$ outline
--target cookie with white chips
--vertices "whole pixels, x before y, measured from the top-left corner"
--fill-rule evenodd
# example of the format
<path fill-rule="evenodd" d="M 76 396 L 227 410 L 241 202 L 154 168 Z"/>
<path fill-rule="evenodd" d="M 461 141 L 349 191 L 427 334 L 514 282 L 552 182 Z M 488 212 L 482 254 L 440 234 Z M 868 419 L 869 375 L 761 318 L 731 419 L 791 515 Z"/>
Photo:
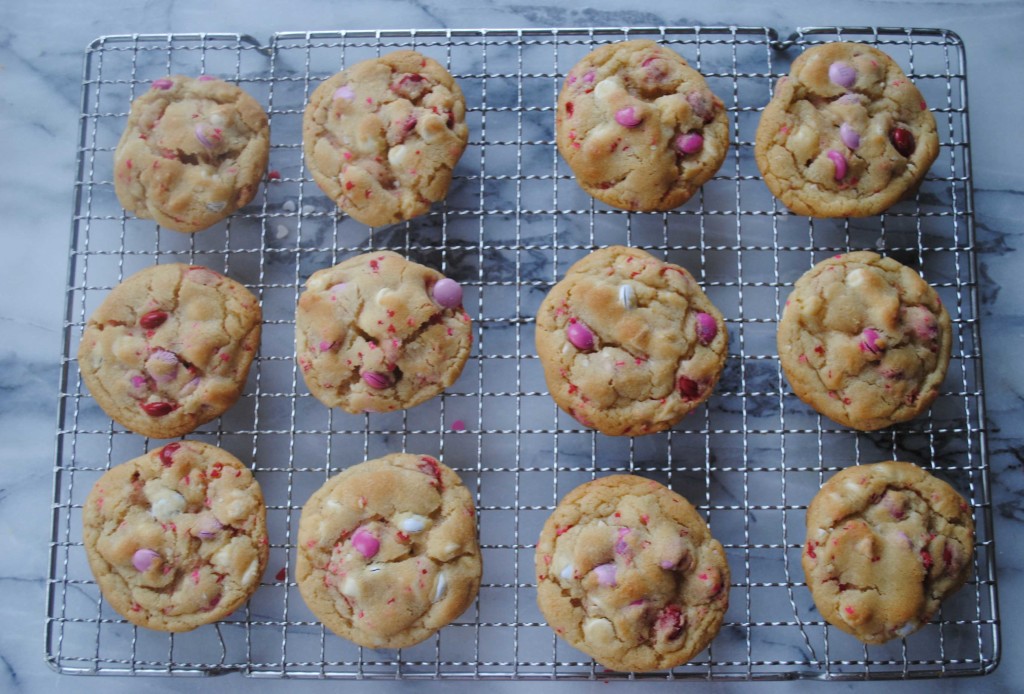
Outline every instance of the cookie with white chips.
<path fill-rule="evenodd" d="M 945 599 L 963 585 L 970 576 L 974 545 L 974 526 L 969 504 L 948 484 L 918 466 L 900 461 L 847 467 L 825 482 L 807 510 L 807 537 L 802 558 L 807 585 L 824 620 L 868 644 L 880 644 L 894 638 L 904 638 L 928 623 Z"/>
<path fill-rule="evenodd" d="M 203 442 L 186 441 L 171 443 L 110 469 L 94 485 L 83 506 L 83 542 L 88 562 L 102 594 L 115 610 L 133 624 L 161 631 L 182 632 L 222 619 L 243 604 L 259 586 L 269 553 L 265 506 L 259 484 L 246 466 L 228 452 Z"/>
<path fill-rule="evenodd" d="M 196 78 L 175 75 L 153 81 L 150 90 L 133 101 L 125 129 L 115 150 L 114 181 L 116 194 L 123 208 L 141 218 L 153 218 L 163 227 L 190 233 L 206 229 L 251 202 L 266 169 L 269 153 L 269 120 L 261 105 L 238 86 L 207 75 Z"/>
<path fill-rule="evenodd" d="M 430 456 L 400 453 L 354 465 L 328 480 L 304 505 L 299 527 L 296 577 L 301 595 L 310 609 L 332 632 L 367 648 L 402 648 L 421 642 L 461 615 L 477 596 L 482 569 L 473 501 L 456 473 Z"/>

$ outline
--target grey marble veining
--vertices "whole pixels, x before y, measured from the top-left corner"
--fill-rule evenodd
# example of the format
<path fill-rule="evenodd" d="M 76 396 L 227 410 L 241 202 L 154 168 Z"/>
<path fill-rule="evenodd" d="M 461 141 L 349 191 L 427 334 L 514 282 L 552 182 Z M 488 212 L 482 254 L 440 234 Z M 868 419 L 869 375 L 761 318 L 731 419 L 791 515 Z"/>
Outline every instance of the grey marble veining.
<path fill-rule="evenodd" d="M 1016 366 L 1022 297 L 1017 279 L 1024 179 L 1015 165 L 1024 146 L 1004 128 L 1024 113 L 1024 96 L 1000 85 L 998 74 L 1020 74 L 1022 63 L 1013 28 L 1021 25 L 1024 7 L 1017 3 L 908 3 L 892 6 L 850 1 L 840 13 L 787 3 L 739 3 L 726 8 L 681 7 L 656 1 L 642 10 L 623 10 L 621 3 L 383 3 L 347 12 L 327 2 L 296 2 L 261 9 L 257 16 L 245 2 L 220 3 L 216 12 L 197 1 L 135 7 L 134 4 L 105 0 L 88 9 L 61 2 L 5 7 L 0 12 L 5 167 L 0 170 L 8 252 L 0 255 L 7 291 L 0 302 L 0 582 L 8 628 L 0 635 L 0 689 L 28 692 L 71 687 L 129 689 L 141 684 L 124 678 L 57 677 L 42 662 L 56 396 L 84 48 L 95 36 L 125 32 L 242 31 L 264 39 L 274 32 L 300 28 L 703 25 L 768 25 L 785 32 L 798 24 L 948 27 L 966 41 L 971 99 L 971 141 L 979 272 L 979 293 L 1004 645 L 1003 663 L 993 676 L 979 682 L 923 682 L 903 688 L 952 689 L 966 684 L 1007 691 L 1015 689 L 1024 668 L 1012 654 L 1020 638 L 1021 522 L 1024 520 L 1021 436 L 1015 425 L 1022 391 L 1021 371 Z M 431 227 L 435 219 L 375 232 L 342 222 L 313 186 L 269 188 L 266 211 L 276 215 L 266 225 L 244 221 L 192 240 L 128 222 L 139 256 L 126 256 L 124 267 L 91 265 L 92 277 L 127 271 L 146 264 L 145 252 L 156 245 L 185 257 L 224 263 L 222 250 L 253 248 L 253 233 L 268 249 L 301 247 L 299 278 L 367 242 L 403 248 L 469 282 L 470 301 L 481 302 L 495 327 L 480 332 L 482 354 L 514 354 L 516 332 L 507 321 L 518 314 L 530 316 L 550 283 L 582 250 L 489 251 L 482 260 L 476 248 L 482 232 L 491 244 L 541 247 L 552 243 L 552 218 L 450 216 L 443 248 Z M 631 457 L 635 469 L 692 489 L 695 503 L 707 505 L 716 530 L 739 542 L 779 542 L 777 512 L 752 512 L 746 522 L 728 508 L 778 497 L 782 476 L 759 473 L 714 475 L 707 483 L 704 450 L 693 451 L 683 436 L 638 442 L 631 453 L 622 442 L 599 439 L 598 448 L 612 461 Z M 687 267 L 699 267 L 714 299 L 734 306 L 728 316 L 734 340 L 741 324 L 747 354 L 769 354 L 771 334 L 742 321 L 774 310 L 775 297 L 747 290 L 741 315 L 729 274 L 737 260 L 724 251 L 702 264 L 692 251 L 676 251 Z M 478 364 L 453 389 L 442 426 L 460 417 L 471 428 L 504 429 L 516 424 L 500 407 L 477 410 L 477 387 L 508 390 L 508 373 Z M 479 147 L 468 149 L 449 208 L 513 209 L 514 195 L 501 181 L 479 181 Z M 778 427 L 778 403 L 768 396 L 722 397 L 704 422 L 687 421 L 683 428 L 731 429 L 744 418 L 759 429 Z M 626 231 L 578 216 L 558 229 L 573 245 L 621 241 L 657 245 L 664 239 L 660 220 L 637 218 Z M 775 393 L 779 374 L 769 364 L 732 359 L 722 385 L 724 393 Z M 370 452 L 379 453 L 407 441 L 401 431 L 417 427 L 439 427 L 438 410 L 379 418 L 373 428 L 394 433 L 380 435 Z M 520 190 L 526 208 L 589 209 L 589 202 L 568 180 L 559 180 L 557 199 L 547 185 Z M 892 451 L 932 456 L 928 436 L 864 437 L 856 454 L 868 459 Z M 279 689 L 319 685 L 252 681 L 233 675 L 211 681 L 146 679 L 157 691 L 214 687 Z M 800 615 L 812 614 L 806 590 L 795 589 L 777 604 L 750 605 L 756 620 L 786 619 L 793 599 Z M 872 227 L 815 228 L 815 244 L 876 243 Z M 791 631 L 773 643 L 771 636 L 757 641 L 768 659 L 801 660 L 807 645 Z M 590 435 L 565 434 L 559 466 L 588 468 Z M 361 428 L 362 422 L 337 416 L 331 421 L 319 407 L 300 397 L 303 427 Z M 753 571 L 787 581 L 777 550 L 745 555 Z M 219 641 L 207 637 L 181 641 L 176 657 L 219 658 Z M 265 288 L 264 301 L 275 318 L 287 321 L 295 288 Z M 737 451 L 736 436 L 708 437 L 713 466 L 729 466 Z M 268 361 L 266 388 L 292 389 L 291 366 Z M 735 221 L 709 226 L 707 240 L 712 246 L 736 244 Z M 239 252 L 227 261 L 250 284 L 258 284 L 258 264 Z M 779 444 L 774 436 L 749 437 L 747 456 L 771 455 Z M 525 361 L 519 384 L 528 392 L 544 392 L 535 362 Z M 298 176 L 298 153 L 275 150 L 276 165 L 284 177 Z M 514 503 L 498 483 L 481 487 L 484 502 L 496 506 Z M 792 478 L 787 493 L 798 499 L 816 484 L 816 472 Z M 107 430 L 110 422 L 84 400 L 80 424 Z M 550 658 L 551 644 L 524 640 L 520 657 Z M 122 653 L 129 631 L 112 629 L 103 653 Z M 252 604 L 257 617 L 273 618 L 278 609 L 269 593 Z M 733 206 L 732 187 L 708 192 L 707 206 Z M 142 449 L 133 434 L 114 436 L 117 456 Z M 551 140 L 550 127 L 527 123 L 523 138 L 540 142 Z M 541 460 L 554 452 L 544 441 L 521 443 L 522 451 Z M 520 421 L 550 427 L 550 402 Z M 508 555 L 495 555 L 493 576 L 515 575 Z M 790 687 L 867 689 L 872 684 L 802 683 Z M 863 658 L 863 652 L 834 642 L 831 658 Z M 279 640 L 257 645 L 257 657 L 280 658 Z M 497 544 L 510 539 L 499 522 L 481 530 Z M 588 473 L 566 472 L 559 480 L 559 496 Z M 496 153 L 484 162 L 490 172 L 516 165 Z M 891 249 L 906 245 L 896 222 L 885 234 Z M 81 446 L 98 460 L 107 461 L 106 441 Z M 786 428 L 811 420 L 798 409 L 786 410 Z M 939 442 L 937 465 L 963 459 Z M 97 134 L 99 149 L 113 146 L 116 126 Z M 270 255 L 265 267 L 277 273 L 276 263 L 291 267 L 293 257 Z M 109 163 L 96 157 L 96 181 L 109 181 Z M 295 108 L 294 95 L 275 93 L 275 108 Z M 849 439 L 834 439 L 835 456 L 852 456 Z M 104 221 L 89 231 L 94 244 L 106 243 Z M 515 449 L 507 437 L 495 437 L 495 455 Z M 523 283 L 517 306 L 502 283 Z M 495 86 L 488 95 L 496 104 L 514 97 Z M 144 641 L 138 652 L 154 659 L 167 658 Z M 529 537 L 538 518 L 520 519 L 522 537 Z M 754 189 L 744 198 L 752 206 L 770 204 Z M 253 448 L 252 436 L 229 439 L 226 445 Z M 947 186 L 923 203 L 943 207 Z M 375 690 L 412 687 L 384 683 L 353 685 Z M 260 72 L 259 58 L 245 64 L 241 77 Z M 944 282 L 956 277 L 956 268 L 934 268 Z M 230 426 L 245 429 L 246 410 L 235 413 Z M 277 416 L 271 402 L 259 405 L 266 422 Z M 481 598 L 484 610 L 500 610 L 493 595 Z M 457 453 L 465 441 L 445 442 L 447 453 Z M 726 163 L 752 174 L 749 160 Z M 76 587 L 71 600 L 96 600 Z M 521 692 L 523 683 L 488 685 Z M 112 200 L 96 198 L 97 210 L 110 209 Z M 466 653 L 459 643 L 448 643 L 452 656 Z M 582 454 L 573 446 L 572 436 L 585 438 Z M 791 537 L 802 520 L 786 518 Z M 969 482 L 969 474 L 948 470 L 952 478 Z M 789 552 L 790 568 L 797 568 L 799 550 Z M 285 346 L 267 355 L 288 360 Z M 575 692 L 591 685 L 556 683 Z M 334 657 L 351 654 L 334 641 Z M 519 333 L 524 342 L 533 341 L 528 326 Z M 787 444 L 790 456 L 800 451 L 800 443 Z M 572 431 L 574 424 L 562 418 L 558 425 Z M 743 643 L 743 635 L 730 635 L 729 643 Z M 348 464 L 340 443 L 338 464 Z"/>

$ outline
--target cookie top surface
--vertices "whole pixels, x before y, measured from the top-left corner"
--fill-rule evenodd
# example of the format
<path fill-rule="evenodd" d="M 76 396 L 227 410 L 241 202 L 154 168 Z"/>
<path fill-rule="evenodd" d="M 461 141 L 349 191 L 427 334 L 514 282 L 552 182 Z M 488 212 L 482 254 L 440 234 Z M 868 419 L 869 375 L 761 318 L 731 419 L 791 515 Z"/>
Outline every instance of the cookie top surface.
<path fill-rule="evenodd" d="M 156 438 L 171 438 L 185 434 L 225 412 L 239 398 L 260 341 L 262 311 L 256 298 L 242 284 L 204 267 L 169 264 L 150 267 L 132 275 L 113 289 L 87 321 L 77 354 L 82 379 L 99 405 L 113 419 L 136 433 Z"/>
<path fill-rule="evenodd" d="M 951 321 L 936 292 L 913 270 L 892 259 L 870 252 L 855 252 L 821 261 L 797 281 L 780 320 L 777 338 L 780 362 L 796 395 L 819 412 L 844 425 L 867 431 L 909 420 L 926 410 L 937 396 L 949 362 L 952 338 Z"/>
<path fill-rule="evenodd" d="M 110 469 L 95 483 L 83 507 L 83 538 L 89 564 L 104 597 L 121 615 L 136 625 L 163 631 L 185 631 L 222 619 L 234 611 L 256 590 L 266 565 L 269 548 L 266 527 L 266 512 L 260 487 L 248 468 L 230 454 L 212 445 L 193 441 L 172 443 Z"/>
<path fill-rule="evenodd" d="M 423 641 L 463 613 L 477 595 L 482 569 L 474 508 L 470 494 L 454 471 L 428 455 L 394 454 L 350 467 L 327 481 L 304 505 L 299 528 L 296 576 L 300 592 L 312 612 L 335 633 L 367 648 L 403 648 Z"/>
<path fill-rule="evenodd" d="M 153 81 L 151 89 L 133 101 L 125 129 L 115 151 L 114 173 L 116 195 L 125 209 L 141 218 L 152 218 L 162 226 L 182 232 L 196 232 L 207 228 L 249 203 L 255 195 L 267 165 L 269 150 L 269 122 L 266 114 L 258 102 L 237 86 L 209 76 L 195 78 L 176 75 Z"/>
<path fill-rule="evenodd" d="M 307 167 L 318 185 L 347 214 L 366 225 L 377 226 L 406 220 L 427 213 L 431 204 L 446 197 L 454 169 L 468 141 L 464 97 L 457 83 L 439 63 L 414 51 L 400 51 L 363 61 L 327 79 L 311 94 L 303 119 L 303 145 Z"/>
<path fill-rule="evenodd" d="M 471 320 L 462 307 L 462 287 L 435 270 L 410 261 L 391 251 L 377 251 L 357 256 L 311 275 L 299 300 L 296 318 L 296 338 L 298 359 L 308 390 L 328 407 L 339 407 L 354 414 L 366 411 L 382 412 L 413 407 L 439 394 L 458 379 L 472 346 Z"/>
<path fill-rule="evenodd" d="M 819 611 L 828 622 L 864 642 L 872 645 L 911 634 L 930 620 L 944 598 L 966 583 L 972 565 L 974 525 L 968 504 L 950 485 L 911 463 L 887 462 L 846 468 L 828 480 L 814 498 L 807 511 L 807 537 L 802 560 L 807 582 Z"/>
<path fill-rule="evenodd" d="M 619 209 L 649 211 L 674 209 L 690 198 L 721 167 L 729 146 L 728 116 L 721 100 L 710 91 L 703 76 L 692 68 L 677 53 L 646 39 L 604 45 L 584 57 L 568 74 L 558 100 L 556 120 L 556 140 L 560 152 L 573 171 L 580 186 L 593 197 Z"/>
<path fill-rule="evenodd" d="M 585 425 L 609 435 L 639 435 L 668 429 L 710 396 L 727 357 L 728 335 L 722 316 L 685 269 L 659 260 L 642 250 L 613 246 L 595 251 L 574 264 L 543 301 L 537 315 L 536 343 L 549 390 L 559 406 Z"/>
<path fill-rule="evenodd" d="M 536 549 L 539 607 L 556 633 L 609 669 L 639 671 L 671 668 L 686 662 L 704 649 L 717 633 L 728 605 L 730 573 L 721 544 L 710 536 L 707 525 L 687 500 L 657 482 L 632 475 L 618 475 L 598 479 L 576 488 L 563 499 L 545 523 Z"/>
<path fill-rule="evenodd" d="M 793 62 L 789 76 L 781 78 L 760 119 L 755 140 L 755 159 L 771 192 L 794 213 L 818 217 L 860 217 L 879 214 L 895 203 L 922 180 L 939 152 L 935 120 L 918 89 L 888 55 L 868 45 L 839 42 L 810 47 Z"/>

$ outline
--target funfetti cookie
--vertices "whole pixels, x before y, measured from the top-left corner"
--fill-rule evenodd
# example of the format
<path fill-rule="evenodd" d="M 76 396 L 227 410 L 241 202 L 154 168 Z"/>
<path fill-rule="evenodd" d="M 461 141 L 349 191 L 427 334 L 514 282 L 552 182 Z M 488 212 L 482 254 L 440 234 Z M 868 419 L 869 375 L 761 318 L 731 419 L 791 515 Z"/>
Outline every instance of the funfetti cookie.
<path fill-rule="evenodd" d="M 195 78 L 176 75 L 152 81 L 149 90 L 133 101 L 125 130 L 115 150 L 114 177 L 115 191 L 123 207 L 138 217 L 155 219 L 161 226 L 183 232 L 196 232 L 207 228 L 248 204 L 254 197 L 267 165 L 269 150 L 269 122 L 266 114 L 258 102 L 237 86 L 209 76 Z"/>
<path fill-rule="evenodd" d="M 939 146 L 935 120 L 918 89 L 886 53 L 865 44 L 839 42 L 810 47 L 793 62 L 790 75 L 779 80 L 772 99 L 762 114 L 756 134 L 755 157 L 769 190 L 794 213 L 816 217 L 862 217 L 881 213 L 916 188 L 937 156 Z"/>
<path fill-rule="evenodd" d="M 544 299 L 537 313 L 536 346 L 550 393 L 557 404 L 583 424 L 609 435 L 639 435 L 666 430 L 711 396 L 727 357 L 728 335 L 722 316 L 686 269 L 662 261 L 641 250 L 614 246 L 595 251 L 574 264 Z"/>
<path fill-rule="evenodd" d="M 927 410 L 937 397 L 949 363 L 952 339 L 951 321 L 936 292 L 916 272 L 893 259 L 865 251 L 836 256 L 820 262 L 799 279 L 787 301 L 778 328 L 777 340 L 780 363 L 795 394 L 818 412 L 842 424 L 867 432 L 909 420 Z"/>
<path fill-rule="evenodd" d="M 78 365 L 83 381 L 101 408 L 113 419 L 136 433 L 156 438 L 178 437 L 221 415 L 239 399 L 259 345 L 262 314 L 257 298 L 239 283 L 206 267 L 172 264 L 149 267 L 133 275 L 114 288 L 86 322 L 78 352 Z"/>
<path fill-rule="evenodd" d="M 304 505 L 299 528 L 296 578 L 302 597 L 312 612 L 334 633 L 367 648 L 402 648 L 421 642 L 458 617 L 472 603 L 478 591 L 482 568 L 473 501 L 456 473 L 430 456 L 401 453 L 355 465 L 328 480 Z"/>
<path fill-rule="evenodd" d="M 456 381 L 464 366 L 472 345 L 471 321 L 462 304 L 462 288 L 457 282 L 428 267 L 410 261 L 391 251 L 377 251 L 357 256 L 311 275 L 299 300 L 296 317 L 296 347 L 298 362 L 309 391 L 328 407 L 339 407 L 350 413 L 383 412 L 413 407 L 435 396 Z"/>
<path fill-rule="evenodd" d="M 558 99 L 556 121 L 556 138 L 559 151 L 571 168 L 579 185 L 589 194 L 607 204 L 624 210 L 657 211 L 670 210 L 684 203 L 719 170 L 729 146 L 728 116 L 722 102 L 708 87 L 704 77 L 675 52 L 647 39 L 606 44 L 590 53 L 569 71 Z"/>
<path fill-rule="evenodd" d="M 906 637 L 928 623 L 944 599 L 961 587 L 970 576 L 974 543 L 974 527 L 969 505 L 951 486 L 911 463 L 886 462 L 846 468 L 827 480 L 807 510 L 807 537 L 802 560 L 807 583 L 820 613 L 829 623 L 868 644 L 880 644 L 894 638 Z"/>
<path fill-rule="evenodd" d="M 266 528 L 266 512 L 260 487 L 247 467 L 227 452 L 206 443 L 186 441 L 172 443 L 110 469 L 93 486 L 82 509 L 84 546 L 91 570 L 104 597 L 118 613 L 134 624 L 156 630 L 180 632 L 223 619 L 243 604 L 258 587 L 268 559 L 269 546 Z"/>
<path fill-rule="evenodd" d="M 543 527 L 535 555 L 539 607 L 555 633 L 611 670 L 643 671 L 666 669 L 685 663 L 709 645 L 721 626 L 728 604 L 730 573 L 721 544 L 711 536 L 705 522 L 687 500 L 655 481 L 629 475 L 616 475 L 591 481 L 573 490 L 560 502 Z"/>
<path fill-rule="evenodd" d="M 406 220 L 427 213 L 431 204 L 446 197 L 454 168 L 469 141 L 463 93 L 449 73 L 438 62 L 414 51 L 398 51 L 376 58 L 363 61 L 325 80 L 311 95 L 303 118 L 303 143 L 306 165 L 317 184 L 346 214 L 367 225 L 377 226 Z"/>

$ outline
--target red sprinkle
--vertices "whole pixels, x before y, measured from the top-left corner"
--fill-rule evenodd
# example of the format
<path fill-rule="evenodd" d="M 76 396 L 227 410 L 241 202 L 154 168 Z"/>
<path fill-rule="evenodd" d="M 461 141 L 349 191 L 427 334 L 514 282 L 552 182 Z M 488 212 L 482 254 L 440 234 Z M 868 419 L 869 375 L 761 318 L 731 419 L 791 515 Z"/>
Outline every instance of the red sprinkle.
<path fill-rule="evenodd" d="M 155 329 L 161 325 L 167 320 L 168 316 L 166 312 L 159 310 L 155 310 L 147 313 L 142 316 L 139 321 L 140 326 L 148 330 Z"/>
<path fill-rule="evenodd" d="M 920 552 L 924 565 L 926 571 L 930 570 L 933 564 L 933 560 L 930 554 L 927 550 L 923 549 Z"/>
<path fill-rule="evenodd" d="M 690 400 L 697 399 L 700 395 L 700 389 L 698 383 L 694 380 L 686 376 L 681 376 L 678 381 L 678 388 L 681 394 L 685 399 Z"/>
<path fill-rule="evenodd" d="M 277 170 L 270 170 L 268 173 L 268 180 L 281 180 L 281 173 Z"/>
<path fill-rule="evenodd" d="M 159 457 L 164 467 L 169 467 L 173 465 L 173 454 L 181 447 L 181 443 L 170 443 L 162 448 L 159 453 Z"/>
<path fill-rule="evenodd" d="M 350 181 L 346 181 L 345 186 L 346 190 L 350 190 L 354 188 L 354 184 Z"/>
<path fill-rule="evenodd" d="M 286 568 L 282 567 L 277 573 L 275 577 L 276 581 L 284 581 L 287 576 Z"/>
<path fill-rule="evenodd" d="M 152 402 L 150 403 L 143 403 L 141 406 L 144 411 L 150 416 L 155 417 L 160 417 L 168 414 L 174 410 L 174 406 L 166 402 Z"/>
<path fill-rule="evenodd" d="M 813 559 L 817 558 L 816 554 L 813 549 L 816 547 L 816 543 L 809 540 L 807 546 L 806 552 L 809 557 Z"/>

